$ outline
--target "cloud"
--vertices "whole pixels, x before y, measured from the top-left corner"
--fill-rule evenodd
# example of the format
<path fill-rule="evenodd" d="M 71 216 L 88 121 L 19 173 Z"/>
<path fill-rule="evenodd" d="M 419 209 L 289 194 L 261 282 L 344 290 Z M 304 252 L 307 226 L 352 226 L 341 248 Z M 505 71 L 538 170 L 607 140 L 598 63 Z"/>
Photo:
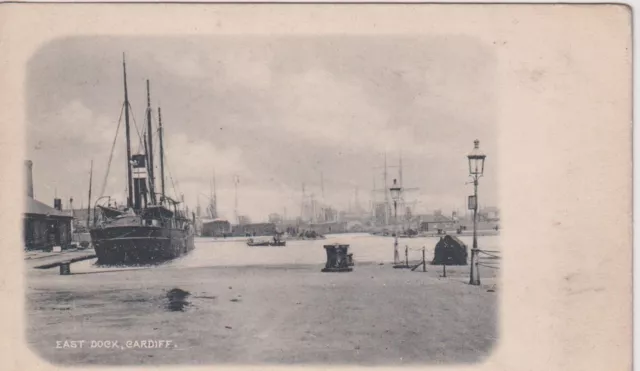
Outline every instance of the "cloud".
<path fill-rule="evenodd" d="M 381 177 L 382 154 L 386 152 L 392 166 L 403 153 L 406 185 L 420 187 L 425 206 L 465 203 L 466 155 L 477 136 L 491 157 L 496 152 L 495 125 L 495 63 L 472 38 L 404 37 L 260 37 L 235 35 L 206 38 L 88 38 L 63 41 L 43 49 L 29 62 L 29 139 L 36 180 L 72 195 L 86 194 L 89 162 L 94 157 L 94 188 L 103 181 L 122 99 L 121 52 L 126 49 L 129 81 L 129 97 L 140 126 L 146 104 L 145 78 L 152 80 L 152 104 L 162 104 L 166 134 L 167 170 L 193 208 L 199 194 L 208 194 L 210 179 L 215 168 L 221 205 L 228 212 L 233 212 L 233 175 L 240 175 L 240 210 L 257 220 L 286 206 L 292 216 L 299 205 L 301 183 L 306 182 L 308 191 L 320 194 L 319 177 L 323 170 L 327 200 L 343 209 L 359 185 L 361 201 L 365 205 L 374 175 L 380 188 Z M 123 193 L 125 183 L 123 127 L 121 129 L 105 194 Z M 483 200 L 496 200 L 489 174 L 483 183 Z M 390 169 L 390 180 L 397 175 Z"/>
<path fill-rule="evenodd" d="M 287 133 L 308 141 L 316 141 L 350 150 L 372 149 L 379 152 L 388 152 L 423 153 L 423 146 L 414 146 L 414 134 L 413 127 L 402 122 L 394 122 L 390 112 L 376 105 L 369 99 L 366 91 L 353 80 L 342 80 L 330 72 L 319 69 L 311 69 L 303 73 L 294 75 L 286 79 L 278 85 L 274 100 L 280 124 Z M 438 142 L 434 142 L 434 146 L 439 146 Z"/>
<path fill-rule="evenodd" d="M 242 157 L 242 152 L 239 148 L 229 147 L 223 149 L 206 140 L 190 137 L 184 133 L 176 133 L 166 139 L 166 161 L 167 167 L 165 171 L 167 186 L 167 192 L 173 192 L 172 179 L 181 192 L 185 194 L 192 202 L 198 193 L 208 192 L 215 171 L 218 188 L 228 187 L 234 174 L 248 172 Z M 159 170 L 156 170 L 156 176 L 159 180 Z M 158 159 L 155 164 L 159 166 Z"/>
<path fill-rule="evenodd" d="M 46 146 L 51 146 L 74 145 L 80 143 L 93 146 L 109 147 L 116 132 L 117 122 L 101 115 L 96 114 L 79 100 L 74 100 L 47 116 L 41 118 L 37 125 L 33 126 L 35 130 L 31 131 L 30 139 L 35 142 L 39 142 Z"/>
<path fill-rule="evenodd" d="M 271 57 L 271 53 L 265 52 L 253 52 L 252 50 L 242 49 L 229 53 L 225 53 L 223 57 L 219 57 L 218 62 L 222 64 L 225 78 L 232 84 L 239 84 L 245 87 L 257 89 L 266 89 L 272 85 L 272 73 L 269 65 Z M 213 80 L 213 85 L 217 82 Z"/>
<path fill-rule="evenodd" d="M 173 75 L 187 79 L 204 81 L 209 84 L 208 88 L 213 89 L 234 85 L 256 89 L 264 89 L 270 86 L 272 79 L 272 73 L 269 65 L 271 54 L 268 50 L 256 50 L 249 48 L 231 48 L 222 53 L 216 48 L 212 46 L 211 50 L 193 50 L 185 51 L 177 55 L 170 55 L 166 54 L 161 57 L 155 56 L 153 61 L 158 63 L 163 70 Z"/>

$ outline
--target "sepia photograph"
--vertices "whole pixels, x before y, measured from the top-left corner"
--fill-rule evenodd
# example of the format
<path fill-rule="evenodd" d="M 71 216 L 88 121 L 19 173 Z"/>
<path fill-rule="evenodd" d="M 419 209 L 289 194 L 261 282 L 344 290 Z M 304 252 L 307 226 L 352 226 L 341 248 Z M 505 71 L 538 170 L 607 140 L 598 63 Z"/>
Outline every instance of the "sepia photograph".
<path fill-rule="evenodd" d="M 233 36 L 178 38 L 73 38 L 51 42 L 34 55 L 29 65 L 28 158 L 25 162 L 27 208 L 24 221 L 25 255 L 28 269 L 29 341 L 34 350 L 56 363 L 134 364 L 140 362 L 215 362 L 396 364 L 422 362 L 476 362 L 489 354 L 497 336 L 496 309 L 500 263 L 500 220 L 496 179 L 495 103 L 491 96 L 496 67 L 491 49 L 469 37 L 430 37 Z M 126 348 L 128 338 L 142 343 L 136 352 L 114 353 L 109 347 L 79 359 L 86 351 L 77 340 L 98 338 Z M 169 345 L 181 350 L 170 354 L 156 349 Z M 429 341 L 447 335 L 447 343 Z M 60 328 L 70 329 L 60 339 Z"/>
<path fill-rule="evenodd" d="M 596 28 L 614 31 L 611 19 L 625 19 L 623 7 L 550 8 L 529 13 L 507 7 L 403 5 L 360 6 L 286 5 L 172 5 L 109 5 L 84 5 L 44 17 L 38 32 L 52 34 L 38 43 L 26 39 L 21 96 L 25 148 L 15 156 L 18 192 L 21 251 L 24 347 L 49 367 L 235 365 L 266 366 L 398 366 L 499 367 L 509 348 L 513 357 L 531 347 L 532 366 L 565 359 L 559 352 L 532 354 L 557 342 L 568 354 L 589 353 L 592 335 L 621 346 L 613 356 L 623 363 L 628 344 L 622 342 L 630 318 L 625 304 L 630 265 L 630 212 L 626 155 L 632 152 L 620 142 L 631 134 L 626 114 L 629 45 L 600 36 L 583 46 L 575 43 Z M 609 63 L 596 67 L 590 51 L 611 47 Z M 549 44 L 542 40 L 562 33 L 564 20 L 577 26 Z M 64 14 L 82 19 L 82 26 L 62 26 Z M 593 326 L 597 318 L 610 325 L 611 336 Z M 611 123 L 607 129 L 587 122 L 589 117 Z M 621 299 L 615 310 L 600 307 L 614 298 Z M 595 102 L 591 111 L 576 113 L 584 102 Z M 560 318 L 590 319 L 588 327 Z M 606 81 L 595 72 L 614 71 Z M 182 29 L 171 23 L 174 11 Z M 534 36 L 539 27 L 548 37 Z M 117 13 L 130 8 L 131 16 Z"/>

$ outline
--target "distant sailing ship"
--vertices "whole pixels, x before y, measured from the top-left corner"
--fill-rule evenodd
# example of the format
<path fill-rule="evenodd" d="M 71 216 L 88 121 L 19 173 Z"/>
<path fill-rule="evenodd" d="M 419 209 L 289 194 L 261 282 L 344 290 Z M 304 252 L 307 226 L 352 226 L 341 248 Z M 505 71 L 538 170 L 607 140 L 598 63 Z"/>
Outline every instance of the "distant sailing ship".
<path fill-rule="evenodd" d="M 144 143 L 145 153 L 131 155 L 131 148 L 129 118 L 129 104 L 127 86 L 126 64 L 123 58 L 124 92 L 124 109 L 127 158 L 127 184 L 128 194 L 126 207 L 112 206 L 110 197 L 102 197 L 95 202 L 93 224 L 90 230 L 91 239 L 100 265 L 147 264 L 171 260 L 186 254 L 195 248 L 194 241 L 194 229 L 195 215 L 190 219 L 185 212 L 178 208 L 180 202 L 167 197 L 165 191 L 163 136 L 161 111 L 158 107 L 158 132 L 160 151 L 161 190 L 157 193 L 155 187 L 153 146 L 152 115 L 150 100 L 149 83 L 147 79 L 147 138 L 140 138 Z M 110 200 L 105 206 L 104 199 Z"/>

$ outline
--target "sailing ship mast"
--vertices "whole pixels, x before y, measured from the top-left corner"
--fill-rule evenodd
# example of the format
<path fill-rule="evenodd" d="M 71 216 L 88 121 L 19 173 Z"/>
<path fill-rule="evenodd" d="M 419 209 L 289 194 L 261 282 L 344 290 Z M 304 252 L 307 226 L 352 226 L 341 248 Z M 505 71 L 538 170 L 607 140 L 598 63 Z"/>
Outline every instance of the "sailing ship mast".
<path fill-rule="evenodd" d="M 398 206 L 401 208 L 401 212 L 404 213 L 404 218 L 406 221 L 406 208 L 404 200 L 403 187 L 404 189 L 403 182 L 403 171 L 402 156 L 402 152 L 400 152 L 399 159 L 399 183 L 400 187 L 399 202 Z"/>
<path fill-rule="evenodd" d="M 148 169 L 149 187 L 150 199 L 152 204 L 156 204 L 155 189 L 154 164 L 153 140 L 152 135 L 153 135 L 152 126 L 152 111 L 150 101 L 150 82 L 147 78 L 146 82 L 147 92 L 147 123 L 148 145 L 148 150 L 147 155 L 149 163 Z"/>
<path fill-rule="evenodd" d="M 210 181 L 210 192 L 208 200 L 207 210 L 209 218 L 213 219 L 215 218 L 213 208 L 213 177 Z"/>
<path fill-rule="evenodd" d="M 324 189 L 324 180 L 323 173 L 321 170 L 320 174 L 321 190 L 321 196 L 322 198 L 321 203 L 322 203 L 320 208 L 321 212 L 320 219 L 322 222 L 326 222 L 326 215 L 327 215 L 325 207 L 326 203 L 326 201 Z"/>
<path fill-rule="evenodd" d="M 86 225 L 88 229 L 90 225 L 90 217 L 91 203 L 92 183 L 92 174 L 93 164 L 93 160 L 91 160 L 90 174 L 88 199 L 87 218 L 87 223 Z"/>
<path fill-rule="evenodd" d="M 383 190 L 385 195 L 385 225 L 389 224 L 390 204 L 389 196 L 389 192 L 387 188 L 388 183 L 387 176 L 387 156 L 385 151 L 384 158 L 384 186 Z"/>
<path fill-rule="evenodd" d="M 123 52 L 123 68 L 124 88 L 125 122 L 126 143 L 127 155 L 126 159 L 127 167 L 127 188 L 128 190 L 127 207 L 130 208 L 133 206 L 133 193 L 132 178 L 131 155 L 130 134 L 129 111 L 129 105 L 127 85 L 126 64 L 125 59 L 125 55 Z"/>
<path fill-rule="evenodd" d="M 217 194 L 216 183 L 215 172 L 214 170 L 213 179 L 213 197 L 212 214 L 212 218 L 218 218 L 217 205 Z"/>
<path fill-rule="evenodd" d="M 234 175 L 235 195 L 235 199 L 234 208 L 235 218 L 238 224 L 241 224 L 238 212 L 238 203 L 237 188 L 239 181 L 239 177 L 236 175 Z"/>
<path fill-rule="evenodd" d="M 160 160 L 161 182 L 161 192 L 162 192 L 160 200 L 163 205 L 165 198 L 165 186 L 164 163 L 164 158 L 163 135 L 163 131 L 162 122 L 161 109 L 159 106 L 158 110 L 159 126 L 159 134 L 160 156 Z"/>
<path fill-rule="evenodd" d="M 305 188 L 305 184 L 303 181 L 302 185 L 301 208 L 300 217 L 301 221 L 304 221 L 305 215 L 305 205 L 306 199 Z"/>
<path fill-rule="evenodd" d="M 150 194 L 148 200 L 147 194 L 150 189 L 151 189 L 151 185 L 149 183 L 149 189 L 146 188 L 146 184 L 144 183 L 139 182 L 139 186 L 136 188 L 136 192 L 140 193 L 142 195 L 144 203 L 144 207 L 147 208 L 151 200 L 150 198 L 151 196 Z M 149 167 L 149 159 L 148 161 L 149 154 L 147 140 L 143 138 L 144 146 L 144 151 L 145 155 L 143 156 L 147 157 L 146 164 L 147 172 L 150 172 Z M 141 208 L 143 207 L 139 206 L 137 207 Z"/>

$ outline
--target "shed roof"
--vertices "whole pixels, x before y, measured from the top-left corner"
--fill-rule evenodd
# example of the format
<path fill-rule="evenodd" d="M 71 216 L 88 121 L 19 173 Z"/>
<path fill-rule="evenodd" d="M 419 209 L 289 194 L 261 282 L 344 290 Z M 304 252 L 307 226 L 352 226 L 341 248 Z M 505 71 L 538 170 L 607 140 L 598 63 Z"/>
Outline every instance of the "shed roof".
<path fill-rule="evenodd" d="M 73 218 L 70 214 L 56 209 L 30 197 L 26 197 L 26 201 L 25 214 L 38 215 L 48 216 L 52 217 L 69 218 Z"/>

